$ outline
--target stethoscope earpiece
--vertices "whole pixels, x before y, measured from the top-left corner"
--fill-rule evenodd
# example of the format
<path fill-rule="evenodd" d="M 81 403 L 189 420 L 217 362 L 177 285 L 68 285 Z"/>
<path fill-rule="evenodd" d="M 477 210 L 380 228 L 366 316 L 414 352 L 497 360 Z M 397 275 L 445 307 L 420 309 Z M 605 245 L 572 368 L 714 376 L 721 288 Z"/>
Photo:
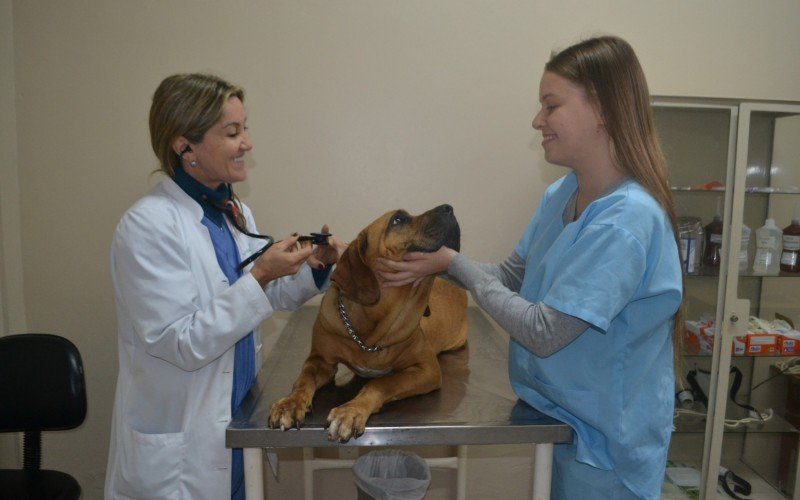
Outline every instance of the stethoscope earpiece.
<path fill-rule="evenodd" d="M 183 159 L 183 155 L 190 151 L 191 151 L 191 146 L 187 145 L 180 151 L 179 156 L 179 157 L 182 161 Z"/>

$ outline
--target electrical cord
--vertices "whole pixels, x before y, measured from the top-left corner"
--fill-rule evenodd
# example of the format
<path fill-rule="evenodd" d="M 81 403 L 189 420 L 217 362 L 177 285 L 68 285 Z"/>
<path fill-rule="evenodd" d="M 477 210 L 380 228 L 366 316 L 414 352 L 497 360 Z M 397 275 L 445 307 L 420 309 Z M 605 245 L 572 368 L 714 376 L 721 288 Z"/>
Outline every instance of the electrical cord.
<path fill-rule="evenodd" d="M 785 361 L 776 362 L 772 365 L 778 370 L 778 372 L 755 385 L 751 388 L 751 392 L 762 385 L 781 375 L 800 375 L 800 357 L 793 357 Z"/>
<path fill-rule="evenodd" d="M 734 366 L 730 366 L 730 372 L 732 375 L 732 384 L 730 388 L 729 395 L 731 401 L 740 407 L 749 411 L 753 415 L 758 415 L 761 413 L 754 407 L 737 401 L 737 394 L 740 389 L 743 377 L 741 370 Z M 687 379 L 690 385 L 693 396 L 693 399 L 707 407 L 708 401 L 706 396 L 696 379 L 698 373 L 710 375 L 709 371 L 697 368 L 687 373 Z M 690 406 L 681 401 L 683 408 Z"/>
<path fill-rule="evenodd" d="M 718 477 L 718 480 L 724 491 L 732 498 L 736 500 L 747 500 L 737 495 L 737 493 L 742 495 L 749 496 L 752 490 L 749 482 L 735 474 L 734 472 L 724 467 L 720 466 Z"/>
<path fill-rule="evenodd" d="M 738 406 L 748 411 L 748 417 L 741 419 L 731 419 L 725 418 L 723 422 L 726 428 L 733 428 L 752 423 L 762 423 L 772 419 L 773 415 L 773 410 L 768 408 L 763 412 L 752 406 L 737 401 L 737 393 L 741 386 L 742 378 L 742 372 L 737 368 L 732 366 L 729 371 L 733 376 L 733 380 L 729 393 L 729 397 L 732 402 Z M 708 403 L 705 395 L 696 379 L 697 372 L 709 374 L 709 372 L 698 368 L 689 372 L 687 379 L 691 387 L 694 394 L 694 399 L 707 407 Z M 673 418 L 676 419 L 683 415 L 689 415 L 706 417 L 707 413 L 691 409 L 685 405 L 681 408 L 675 408 Z M 673 424 L 673 431 L 677 427 Z"/>
<path fill-rule="evenodd" d="M 759 332 L 787 331 L 794 329 L 786 320 L 776 319 L 772 321 L 767 320 L 754 316 L 749 316 L 749 323 L 748 327 L 750 331 Z"/>
<path fill-rule="evenodd" d="M 800 357 L 793 357 L 789 359 L 784 361 L 778 362 L 773 365 L 783 374 L 800 374 Z"/>
<path fill-rule="evenodd" d="M 750 412 L 751 416 L 741 419 L 724 419 L 724 425 L 728 428 L 733 428 L 752 423 L 761 423 L 769 421 L 773 418 L 773 410 L 769 408 L 762 412 L 754 414 Z M 684 415 L 707 417 L 707 413 L 695 410 L 682 408 L 676 408 L 674 411 L 674 419 Z M 673 430 L 677 429 L 673 424 Z"/>

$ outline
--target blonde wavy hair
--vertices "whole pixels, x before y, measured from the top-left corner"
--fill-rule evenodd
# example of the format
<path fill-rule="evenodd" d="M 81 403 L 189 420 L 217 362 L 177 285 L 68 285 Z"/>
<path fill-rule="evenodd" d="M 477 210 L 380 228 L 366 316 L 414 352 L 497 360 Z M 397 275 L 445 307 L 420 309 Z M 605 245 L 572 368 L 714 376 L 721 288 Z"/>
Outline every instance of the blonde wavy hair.
<path fill-rule="evenodd" d="M 174 140 L 184 136 L 192 145 L 201 142 L 204 135 L 222 116 L 223 107 L 230 97 L 236 97 L 244 103 L 244 90 L 214 75 L 198 73 L 172 75 L 163 80 L 155 91 L 150 109 L 149 122 L 151 145 L 160 163 L 159 170 L 174 178 L 176 168 L 181 165 L 181 159 L 172 147 Z"/>
<path fill-rule="evenodd" d="M 152 148 L 160 163 L 159 170 L 174 179 L 176 169 L 181 166 L 182 160 L 172 147 L 174 141 L 182 136 L 192 144 L 200 143 L 208 130 L 221 119 L 224 105 L 233 96 L 244 102 L 244 89 L 213 75 L 199 73 L 171 75 L 163 80 L 154 93 L 149 115 L 149 127 Z M 245 228 L 244 217 L 239 209 L 236 214 L 236 223 Z M 235 202 L 240 205 L 238 198 Z"/>

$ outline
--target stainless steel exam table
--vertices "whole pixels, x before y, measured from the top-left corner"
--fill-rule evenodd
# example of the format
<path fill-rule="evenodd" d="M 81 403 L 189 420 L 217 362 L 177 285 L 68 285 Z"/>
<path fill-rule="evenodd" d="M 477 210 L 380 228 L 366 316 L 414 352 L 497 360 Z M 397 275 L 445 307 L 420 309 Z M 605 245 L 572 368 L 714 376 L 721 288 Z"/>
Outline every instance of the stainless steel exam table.
<path fill-rule="evenodd" d="M 267 356 L 254 386 L 226 430 L 226 444 L 229 448 L 244 448 L 246 492 L 249 500 L 264 499 L 264 449 L 357 446 L 480 445 L 535 443 L 533 499 L 549 499 L 553 448 L 553 444 L 572 441 L 572 431 L 567 425 L 546 416 L 516 398 L 510 386 L 507 373 L 507 334 L 500 331 L 475 306 L 468 309 L 469 328 L 468 344 L 465 348 L 439 355 L 443 378 L 441 390 L 387 404 L 369 419 L 364 435 L 345 443 L 332 442 L 327 439 L 325 424 L 329 410 L 355 396 L 364 381 L 340 366 L 335 384 L 321 388 L 315 395 L 312 412 L 308 413 L 302 428 L 284 431 L 268 428 L 267 421 L 270 405 L 276 400 L 288 394 L 310 350 L 311 334 L 318 307 L 306 306 L 293 313 L 271 352 Z"/>

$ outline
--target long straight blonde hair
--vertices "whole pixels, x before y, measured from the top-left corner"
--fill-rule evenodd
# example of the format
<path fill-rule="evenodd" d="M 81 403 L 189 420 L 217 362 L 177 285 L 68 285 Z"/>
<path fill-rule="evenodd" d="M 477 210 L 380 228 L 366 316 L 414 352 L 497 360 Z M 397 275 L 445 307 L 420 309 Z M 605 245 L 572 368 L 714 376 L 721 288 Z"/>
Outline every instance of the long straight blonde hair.
<path fill-rule="evenodd" d="M 617 168 L 643 186 L 661 206 L 671 222 L 676 243 L 679 247 L 679 231 L 672 193 L 670 189 L 667 163 L 655 130 L 648 87 L 645 76 L 634 50 L 625 40 L 611 35 L 587 39 L 552 55 L 544 69 L 582 86 L 586 90 L 589 97 L 601 110 L 607 135 L 610 140 L 612 160 Z M 680 306 L 674 318 L 673 341 L 676 369 L 680 369 L 683 339 L 683 307 Z"/>

